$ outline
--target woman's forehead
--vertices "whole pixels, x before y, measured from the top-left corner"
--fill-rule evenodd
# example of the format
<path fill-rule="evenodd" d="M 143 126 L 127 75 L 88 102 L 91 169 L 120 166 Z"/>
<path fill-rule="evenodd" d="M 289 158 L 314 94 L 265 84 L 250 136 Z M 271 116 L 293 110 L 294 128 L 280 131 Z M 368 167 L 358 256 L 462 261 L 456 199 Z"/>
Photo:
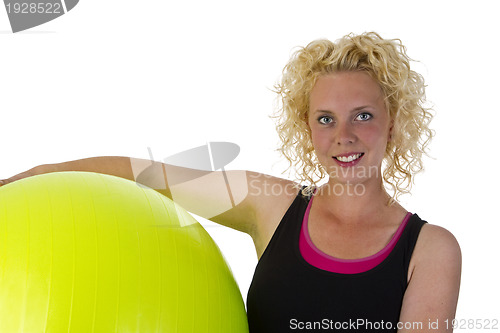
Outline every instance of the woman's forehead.
<path fill-rule="evenodd" d="M 320 109 L 352 109 L 364 106 L 378 107 L 385 105 L 383 92 L 379 84 L 368 74 L 364 72 L 341 72 L 320 76 L 317 80 L 310 94 L 310 106 L 311 110 Z"/>

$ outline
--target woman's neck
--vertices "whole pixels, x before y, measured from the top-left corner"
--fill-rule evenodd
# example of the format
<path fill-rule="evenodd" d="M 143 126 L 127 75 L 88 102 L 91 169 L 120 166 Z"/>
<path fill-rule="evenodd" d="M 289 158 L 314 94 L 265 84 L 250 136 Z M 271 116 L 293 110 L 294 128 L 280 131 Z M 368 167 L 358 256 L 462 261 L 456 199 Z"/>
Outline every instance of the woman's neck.
<path fill-rule="evenodd" d="M 318 188 L 315 194 L 315 202 L 320 201 L 321 210 L 326 210 L 326 213 L 334 215 L 341 221 L 349 221 L 349 223 L 357 223 L 361 221 L 367 221 L 366 216 L 379 216 L 393 209 L 404 209 L 397 203 L 389 204 L 391 198 L 384 188 L 382 182 L 377 180 L 354 184 L 342 184 L 330 179 L 330 181 Z"/>

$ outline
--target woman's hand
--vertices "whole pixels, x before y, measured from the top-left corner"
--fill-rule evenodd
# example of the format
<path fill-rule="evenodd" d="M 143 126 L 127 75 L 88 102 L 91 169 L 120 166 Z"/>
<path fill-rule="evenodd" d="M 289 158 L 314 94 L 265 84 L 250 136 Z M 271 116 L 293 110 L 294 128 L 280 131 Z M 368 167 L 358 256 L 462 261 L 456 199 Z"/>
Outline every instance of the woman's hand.
<path fill-rule="evenodd" d="M 94 172 L 112 175 L 132 180 L 134 180 L 131 165 L 130 158 L 126 157 L 93 157 L 84 159 L 59 163 L 40 165 L 21 173 L 7 179 L 0 180 L 0 186 L 8 184 L 21 179 L 37 175 L 55 172 L 75 171 Z"/>
<path fill-rule="evenodd" d="M 54 167 L 51 165 L 41 165 L 35 167 L 31 169 L 6 179 L 0 180 L 0 186 L 3 186 L 18 180 L 37 175 L 56 171 Z"/>

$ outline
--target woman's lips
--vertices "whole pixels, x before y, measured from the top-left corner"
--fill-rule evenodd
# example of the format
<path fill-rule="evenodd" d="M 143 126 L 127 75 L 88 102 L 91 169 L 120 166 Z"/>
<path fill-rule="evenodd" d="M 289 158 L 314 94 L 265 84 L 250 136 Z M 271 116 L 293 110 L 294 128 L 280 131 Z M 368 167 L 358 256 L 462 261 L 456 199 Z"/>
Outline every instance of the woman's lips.
<path fill-rule="evenodd" d="M 342 154 L 337 156 L 332 157 L 339 165 L 343 167 L 347 167 L 356 165 L 360 161 L 364 154 L 365 153 L 350 153 L 346 154 Z"/>

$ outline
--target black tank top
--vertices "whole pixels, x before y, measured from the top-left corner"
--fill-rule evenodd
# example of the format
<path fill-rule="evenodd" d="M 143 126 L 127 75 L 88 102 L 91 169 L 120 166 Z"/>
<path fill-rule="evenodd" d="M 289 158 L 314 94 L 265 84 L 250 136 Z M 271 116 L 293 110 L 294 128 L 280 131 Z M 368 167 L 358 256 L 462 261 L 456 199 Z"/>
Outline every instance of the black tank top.
<path fill-rule="evenodd" d="M 257 265 L 247 298 L 247 310 L 250 333 L 273 333 L 302 331 L 313 332 L 396 332 L 403 298 L 407 285 L 407 275 L 411 256 L 421 228 L 425 222 L 415 214 L 410 217 L 399 239 L 391 253 L 377 266 L 365 272 L 353 274 L 335 273 L 317 268 L 306 262 L 302 256 L 299 247 L 299 238 L 304 215 L 310 198 L 303 196 L 299 193 L 279 224 Z"/>

